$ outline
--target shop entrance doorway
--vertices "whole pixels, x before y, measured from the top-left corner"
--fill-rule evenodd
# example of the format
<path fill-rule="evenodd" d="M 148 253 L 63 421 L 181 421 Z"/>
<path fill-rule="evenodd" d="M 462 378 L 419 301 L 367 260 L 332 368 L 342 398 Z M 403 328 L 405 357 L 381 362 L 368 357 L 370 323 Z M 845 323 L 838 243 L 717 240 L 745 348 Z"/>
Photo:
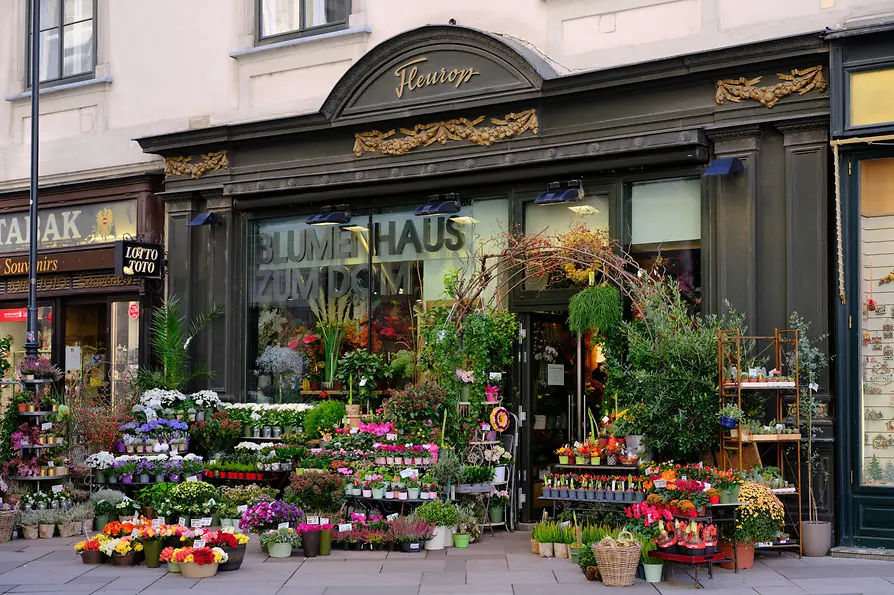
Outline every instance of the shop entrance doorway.
<path fill-rule="evenodd" d="M 521 397 L 521 409 L 524 419 L 521 430 L 519 453 L 519 464 L 521 496 L 518 500 L 521 506 L 520 515 L 523 520 L 537 520 L 551 503 L 538 499 L 542 496 L 543 476 L 556 470 L 557 457 L 554 453 L 558 448 L 584 439 L 590 430 L 588 410 L 598 417 L 601 407 L 605 378 L 602 371 L 601 352 L 588 336 L 581 336 L 568 330 L 565 312 L 540 312 L 520 313 L 522 344 L 520 361 Z"/>

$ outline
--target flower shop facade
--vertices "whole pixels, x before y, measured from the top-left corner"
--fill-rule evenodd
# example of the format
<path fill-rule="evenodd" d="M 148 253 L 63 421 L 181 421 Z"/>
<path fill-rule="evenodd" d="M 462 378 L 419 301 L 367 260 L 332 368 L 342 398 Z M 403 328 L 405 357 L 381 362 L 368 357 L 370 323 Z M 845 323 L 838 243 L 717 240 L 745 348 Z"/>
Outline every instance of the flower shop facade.
<path fill-rule="evenodd" d="M 159 177 L 142 175 L 41 188 L 38 259 L 38 318 L 37 341 L 40 355 L 64 371 L 66 382 L 77 382 L 80 377 L 89 378 L 94 388 L 108 383 L 112 395 L 118 394 L 148 355 L 148 317 L 141 314 L 163 290 L 161 280 L 154 282 L 116 274 L 115 243 L 125 239 L 146 238 L 162 244 L 163 206 L 153 193 L 161 187 Z M 3 210 L 0 214 L 0 336 L 12 338 L 9 360 L 14 367 L 24 358 L 29 257 L 29 196 L 27 189 L 0 193 Z M 5 383 L 2 393 L 5 398 L 13 397 L 14 383 Z"/>
<path fill-rule="evenodd" d="M 188 316 L 222 303 L 227 313 L 193 343 L 194 358 L 217 373 L 206 385 L 236 401 L 317 399 L 325 381 L 325 354 L 308 362 L 290 384 L 272 379 L 282 361 L 258 362 L 268 345 L 295 346 L 321 340 L 315 324 L 346 314 L 360 324 L 343 339 L 347 345 L 393 355 L 419 350 L 415 314 L 440 304 L 452 276 L 475 268 L 478 258 L 510 228 L 553 235 L 582 226 L 604 230 L 647 266 L 662 257 L 666 271 L 677 279 L 691 306 L 706 314 L 723 311 L 727 303 L 748 315 L 749 330 L 765 335 L 786 327 L 789 314 L 797 310 L 820 336 L 830 329 L 828 225 L 828 52 L 820 36 L 803 36 L 600 71 L 561 75 L 544 57 L 514 40 L 461 26 L 425 26 L 387 40 L 354 63 L 316 114 L 201 129 L 140 139 L 143 150 L 166 157 L 165 200 L 169 254 L 168 292 L 178 295 Z M 541 477 L 555 459 L 553 450 L 586 434 L 589 409 L 599 411 L 605 399 L 598 347 L 569 332 L 565 320 L 571 289 L 531 277 L 518 284 L 498 282 L 496 300 L 518 316 L 522 331 L 513 339 L 513 370 L 495 378 L 505 404 L 520 419 L 517 503 L 525 520 L 539 516 Z M 832 408 L 826 406 L 819 448 L 834 482 Z M 835 504 L 833 490 L 822 490 L 821 516 L 832 518 Z M 818 394 L 826 405 L 833 399 L 829 379 L 821 380 Z"/>

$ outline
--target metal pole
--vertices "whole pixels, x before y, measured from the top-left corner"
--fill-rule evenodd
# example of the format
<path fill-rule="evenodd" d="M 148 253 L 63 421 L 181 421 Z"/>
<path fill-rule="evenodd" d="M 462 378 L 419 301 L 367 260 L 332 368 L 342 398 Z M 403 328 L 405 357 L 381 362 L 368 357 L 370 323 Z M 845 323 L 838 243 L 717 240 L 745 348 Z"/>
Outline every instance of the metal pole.
<path fill-rule="evenodd" d="M 37 331 L 37 274 L 38 228 L 38 178 L 39 172 L 38 151 L 39 129 L 39 95 L 40 73 L 40 0 L 31 0 L 31 73 L 30 77 L 31 87 L 31 160 L 30 183 L 30 210 L 29 241 L 30 245 L 29 260 L 29 288 L 27 312 L 27 328 L 25 346 L 25 354 L 27 358 L 36 358 L 38 354 Z"/>

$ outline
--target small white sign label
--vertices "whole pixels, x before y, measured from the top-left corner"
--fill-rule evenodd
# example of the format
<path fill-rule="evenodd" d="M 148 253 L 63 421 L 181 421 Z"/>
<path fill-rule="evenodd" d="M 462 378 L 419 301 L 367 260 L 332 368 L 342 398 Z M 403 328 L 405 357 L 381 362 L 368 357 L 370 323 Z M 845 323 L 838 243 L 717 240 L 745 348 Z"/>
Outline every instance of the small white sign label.
<path fill-rule="evenodd" d="M 186 478 L 186 481 L 189 482 L 197 482 L 198 480 L 198 478 L 197 477 L 193 475 Z"/>
<path fill-rule="evenodd" d="M 237 511 L 240 513 L 243 513 L 247 511 L 248 507 L 248 505 L 239 505 L 241 506 L 237 507 Z"/>
<path fill-rule="evenodd" d="M 162 524 L 162 519 L 156 518 L 157 519 L 152 519 L 152 521 L 151 525 L 153 528 L 157 528 L 161 526 Z"/>
<path fill-rule="evenodd" d="M 386 520 L 391 521 L 395 520 L 399 517 L 398 513 L 394 513 L 389 515 L 386 518 Z"/>
<path fill-rule="evenodd" d="M 210 517 L 206 517 L 202 518 L 202 525 L 208 527 L 210 527 L 212 522 L 212 518 Z"/>
<path fill-rule="evenodd" d="M 45 422 L 41 424 L 41 429 L 42 431 L 46 431 L 52 429 L 54 423 L 50 422 Z"/>
<path fill-rule="evenodd" d="M 60 484 L 61 485 L 55 485 L 51 488 L 53 493 L 60 493 L 64 490 L 64 486 Z"/>
<path fill-rule="evenodd" d="M 414 477 L 418 475 L 418 470 L 413 468 L 406 468 L 400 472 L 400 477 L 405 478 Z"/>
<path fill-rule="evenodd" d="M 201 528 L 203 525 L 203 520 L 201 519 L 191 519 L 191 523 L 190 524 L 191 528 Z"/>
<path fill-rule="evenodd" d="M 489 375 L 489 380 L 500 381 L 501 381 L 502 377 L 502 373 L 500 372 L 490 372 Z"/>
<path fill-rule="evenodd" d="M 562 386 L 565 384 L 564 371 L 564 364 L 547 364 L 547 386 Z"/>
<path fill-rule="evenodd" d="M 278 528 L 278 530 L 284 529 L 288 529 L 289 527 L 289 523 L 287 522 L 282 522 L 284 523 L 279 523 Z"/>
<path fill-rule="evenodd" d="M 367 383 L 367 377 L 366 379 L 365 377 L 360 380 L 359 385 L 360 387 L 364 387 Z"/>
<path fill-rule="evenodd" d="M 390 441 L 394 441 L 397 440 L 397 434 L 392 433 L 388 433 L 387 435 L 386 433 L 386 439 Z"/>
<path fill-rule="evenodd" d="M 330 519 L 325 517 L 321 517 L 319 520 L 321 525 L 327 525 L 330 523 Z"/>
<path fill-rule="evenodd" d="M 138 537 L 139 531 L 138 529 L 133 529 L 131 535 L 132 538 Z"/>
<path fill-rule="evenodd" d="M 186 521 L 185 517 L 179 517 L 178 522 L 179 525 L 184 526 L 186 525 Z"/>
<path fill-rule="evenodd" d="M 344 532 L 351 531 L 353 527 L 352 528 L 352 524 L 348 523 L 343 523 L 338 525 L 338 532 Z"/>
<path fill-rule="evenodd" d="M 308 516 L 307 519 L 307 524 L 310 525 L 319 525 L 320 523 L 319 517 L 313 516 Z"/>
<path fill-rule="evenodd" d="M 196 548 L 200 548 L 205 547 L 205 540 L 201 539 L 196 539 L 198 540 L 194 540 L 193 547 Z"/>

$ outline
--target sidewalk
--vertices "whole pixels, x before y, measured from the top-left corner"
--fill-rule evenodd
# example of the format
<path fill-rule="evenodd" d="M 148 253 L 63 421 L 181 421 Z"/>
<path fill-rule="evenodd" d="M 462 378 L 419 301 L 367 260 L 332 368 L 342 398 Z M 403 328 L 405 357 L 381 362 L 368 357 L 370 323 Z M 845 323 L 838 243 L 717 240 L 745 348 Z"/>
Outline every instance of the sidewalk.
<path fill-rule="evenodd" d="M 256 541 L 250 542 L 242 569 L 201 580 L 186 579 L 163 569 L 83 565 L 71 546 L 81 539 L 19 540 L 0 545 L 0 593 L 64 593 L 72 595 L 188 595 L 448 595 L 454 593 L 501 595 L 590 595 L 596 593 L 644 595 L 721 592 L 725 595 L 872 594 L 894 594 L 894 563 L 870 560 L 799 558 L 788 555 L 760 557 L 754 568 L 737 574 L 717 568 L 712 581 L 702 572 L 703 590 L 695 591 L 692 577 L 681 566 L 674 569 L 675 582 L 654 586 L 641 581 L 627 589 L 611 589 L 599 583 L 588 583 L 581 571 L 568 560 L 543 560 L 530 553 L 529 533 L 519 532 L 512 534 L 500 533 L 464 550 L 453 549 L 422 554 L 333 551 L 333 556 L 307 559 L 297 555 L 283 561 L 262 555 Z"/>

